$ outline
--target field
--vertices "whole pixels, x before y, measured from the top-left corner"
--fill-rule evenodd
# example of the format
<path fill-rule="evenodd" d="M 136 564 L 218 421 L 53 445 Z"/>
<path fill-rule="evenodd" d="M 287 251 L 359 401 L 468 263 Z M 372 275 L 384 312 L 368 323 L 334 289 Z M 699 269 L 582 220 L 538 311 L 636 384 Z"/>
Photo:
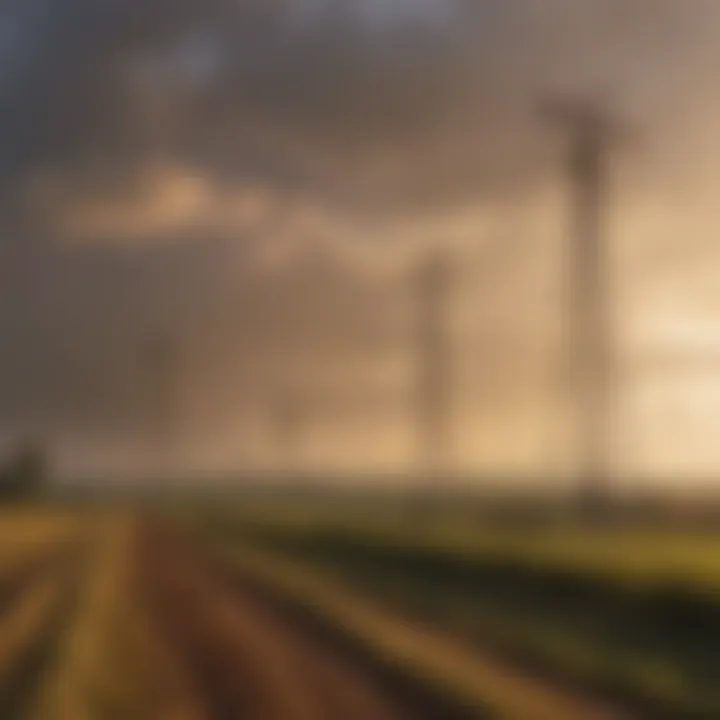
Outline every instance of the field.
<path fill-rule="evenodd" d="M 487 523 L 459 506 L 421 513 L 365 502 L 247 502 L 168 507 L 5 510 L 0 517 L 0 718 L 23 720 L 226 720 L 244 718 L 263 720 L 517 718 L 542 719 L 720 717 L 716 667 L 720 666 L 720 537 L 708 532 L 630 527 L 583 527 L 571 522 L 529 525 Z"/>

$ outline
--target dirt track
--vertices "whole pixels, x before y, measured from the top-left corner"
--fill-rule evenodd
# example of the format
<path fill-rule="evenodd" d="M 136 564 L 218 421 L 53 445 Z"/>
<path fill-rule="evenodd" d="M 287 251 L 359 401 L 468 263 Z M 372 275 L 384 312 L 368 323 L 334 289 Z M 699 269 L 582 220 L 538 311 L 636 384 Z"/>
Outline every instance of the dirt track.
<path fill-rule="evenodd" d="M 66 619 L 72 611 L 80 580 L 83 556 L 81 547 L 74 544 L 42 552 L 3 576 L 0 582 L 0 666 L 0 718 L 28 718 L 34 696 L 43 675 L 58 648 Z"/>
<path fill-rule="evenodd" d="M 70 569 L 77 560 L 78 549 L 74 546 L 70 546 L 41 552 L 3 574 L 0 578 L 0 617 L 36 582 L 54 570 L 60 567 Z"/>
<path fill-rule="evenodd" d="M 450 719 L 454 715 L 448 710 L 432 709 L 427 703 L 346 653 L 311 630 L 294 622 L 250 591 L 234 587 L 194 550 L 175 537 L 155 531 L 147 530 L 141 533 L 138 550 L 140 584 L 154 624 L 175 665 L 175 676 L 182 679 L 186 697 L 183 708 L 177 708 L 173 715 L 204 720 L 380 720 Z"/>

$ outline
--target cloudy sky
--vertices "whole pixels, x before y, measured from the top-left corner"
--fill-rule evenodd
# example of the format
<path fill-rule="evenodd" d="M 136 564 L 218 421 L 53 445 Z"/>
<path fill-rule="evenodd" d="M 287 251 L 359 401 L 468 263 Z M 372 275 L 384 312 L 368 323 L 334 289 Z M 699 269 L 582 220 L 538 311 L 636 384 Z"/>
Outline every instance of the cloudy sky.
<path fill-rule="evenodd" d="M 302 450 L 306 463 L 400 468 L 411 459 L 412 267 L 428 248 L 445 247 L 457 258 L 454 309 L 456 459 L 465 466 L 488 469 L 562 468 L 566 454 L 560 400 L 564 376 L 558 350 L 562 247 L 567 235 L 562 135 L 537 117 L 538 102 L 550 92 L 593 97 L 626 127 L 612 162 L 614 185 L 608 225 L 615 275 L 614 304 L 622 365 L 617 415 L 618 452 L 624 468 L 702 478 L 720 470 L 720 446 L 713 435 L 720 422 L 720 286 L 717 282 L 720 168 L 720 2 L 704 0 L 0 0 L 0 429 L 7 438 L 42 432 L 55 440 L 67 470 L 136 469 L 148 461 L 158 429 L 151 407 L 158 393 L 147 348 L 161 334 L 177 346 L 176 420 L 184 464 L 206 468 L 269 462 L 274 457 L 273 409 L 284 391 L 305 397 Z"/>

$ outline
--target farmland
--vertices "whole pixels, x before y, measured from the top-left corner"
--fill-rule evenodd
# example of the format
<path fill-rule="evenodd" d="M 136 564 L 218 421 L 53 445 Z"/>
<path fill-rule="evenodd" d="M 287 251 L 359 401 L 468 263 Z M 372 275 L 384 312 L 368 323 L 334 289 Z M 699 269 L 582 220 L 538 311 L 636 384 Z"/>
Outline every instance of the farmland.
<path fill-rule="evenodd" d="M 2 512 L 0 555 L 0 717 L 33 720 L 155 719 L 210 720 L 232 718 L 322 719 L 547 718 L 611 718 L 716 717 L 720 708 L 715 672 L 720 659 L 720 539 L 706 532 L 633 528 L 583 527 L 571 523 L 529 527 L 486 524 L 456 510 L 420 518 L 378 507 L 234 503 L 128 509 L 98 507 L 91 510 L 41 508 Z"/>
<path fill-rule="evenodd" d="M 3 586 L 8 588 L 0 653 L 0 717 L 45 720 L 124 718 L 207 720 L 231 718 L 403 718 L 466 717 L 463 712 L 386 669 L 288 615 L 234 570 L 168 521 L 138 513 L 106 509 L 63 519 L 34 517 L 8 518 L 7 537 L 33 532 L 24 557 L 9 558 Z"/>

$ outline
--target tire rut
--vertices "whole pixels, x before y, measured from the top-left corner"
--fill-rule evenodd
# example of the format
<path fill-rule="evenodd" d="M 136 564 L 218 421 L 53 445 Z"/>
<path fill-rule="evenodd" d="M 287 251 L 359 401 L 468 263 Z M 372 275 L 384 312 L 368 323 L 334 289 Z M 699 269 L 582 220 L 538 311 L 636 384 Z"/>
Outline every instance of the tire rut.
<path fill-rule="evenodd" d="M 394 694 L 389 684 L 379 682 L 377 677 L 353 657 L 320 636 L 297 624 L 256 593 L 230 586 L 212 564 L 182 540 L 159 530 L 143 530 L 138 549 L 139 576 L 144 598 L 160 634 L 193 683 L 203 709 L 203 720 L 417 720 L 429 717 L 402 693 Z M 453 715 L 432 715 L 437 718 L 449 718 Z"/>

